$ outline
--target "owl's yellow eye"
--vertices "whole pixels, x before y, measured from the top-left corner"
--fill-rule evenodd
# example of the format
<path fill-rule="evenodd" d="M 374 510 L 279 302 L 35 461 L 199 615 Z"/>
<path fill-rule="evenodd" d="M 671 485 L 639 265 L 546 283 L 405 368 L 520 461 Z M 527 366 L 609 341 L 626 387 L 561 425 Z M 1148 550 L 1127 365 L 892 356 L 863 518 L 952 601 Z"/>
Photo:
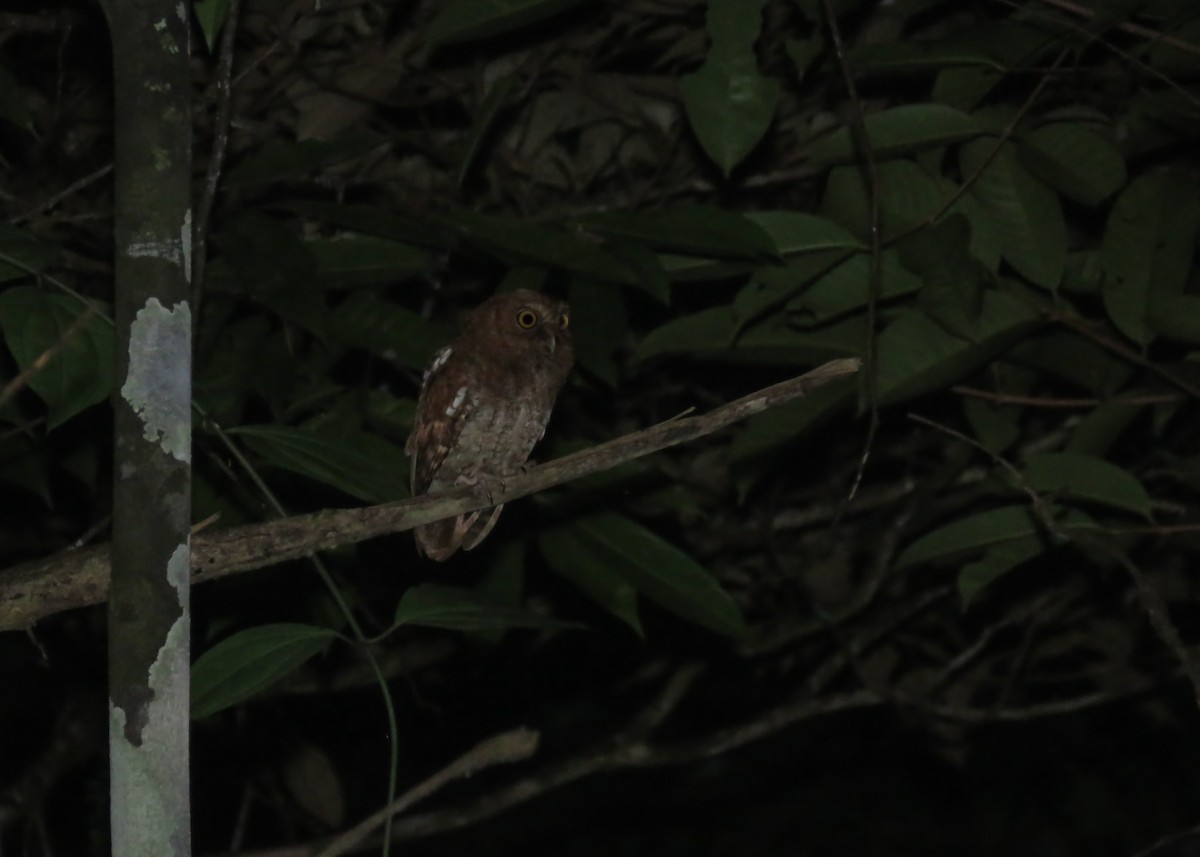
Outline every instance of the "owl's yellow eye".
<path fill-rule="evenodd" d="M 538 315 L 535 311 L 528 309 L 523 309 L 518 312 L 516 316 L 517 323 L 521 328 L 530 329 L 534 327 L 538 322 Z"/>
<path fill-rule="evenodd" d="M 564 312 L 560 318 L 560 324 L 563 329 L 567 329 L 569 325 L 569 314 Z"/>

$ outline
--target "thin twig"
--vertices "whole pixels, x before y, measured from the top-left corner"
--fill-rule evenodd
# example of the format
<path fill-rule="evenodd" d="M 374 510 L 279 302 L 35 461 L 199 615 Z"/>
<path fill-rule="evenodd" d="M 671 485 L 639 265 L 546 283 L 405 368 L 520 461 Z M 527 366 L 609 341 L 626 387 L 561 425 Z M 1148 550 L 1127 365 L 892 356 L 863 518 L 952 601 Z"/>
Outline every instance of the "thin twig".
<path fill-rule="evenodd" d="M 952 392 L 965 396 L 1005 405 L 1016 405 L 1049 409 L 1064 409 L 1091 408 L 1109 404 L 1121 404 L 1134 406 L 1170 404 L 1186 399 L 1181 394 L 1154 394 L 1119 396 L 1107 398 L 1080 398 L 1032 396 L 994 392 L 957 384 L 951 388 Z"/>
<path fill-rule="evenodd" d="M 90 174 L 79 179 L 41 203 L 10 219 L 9 224 L 16 225 L 31 219 L 42 212 L 53 208 L 66 199 L 85 188 L 109 175 L 113 169 L 113 164 L 109 163 Z"/>
<path fill-rule="evenodd" d="M 1116 23 L 1115 28 L 1146 39 L 1151 42 L 1169 46 L 1184 52 L 1200 57 L 1200 46 L 1151 28 L 1128 21 Z M 1068 0 L 1039 0 L 1044 4 L 1063 10 L 1084 18 L 1091 19 L 1095 17 L 1095 9 L 1086 7 Z"/>
<path fill-rule="evenodd" d="M 365 838 L 389 819 L 432 795 L 453 781 L 470 777 L 485 769 L 503 764 L 511 764 L 528 759 L 536 752 L 540 735 L 531 729 L 519 728 L 487 739 L 396 799 L 389 805 L 369 816 L 358 824 L 339 835 L 330 843 L 316 853 L 316 857 L 337 857 L 359 846 Z"/>
<path fill-rule="evenodd" d="M 205 280 L 208 226 L 219 185 L 229 138 L 232 96 L 232 72 L 237 30 L 240 14 L 241 0 L 230 0 L 221 39 L 217 73 L 217 110 L 214 122 L 213 141 L 201 197 L 199 201 L 193 233 L 192 284 L 192 313 L 193 325 L 199 324 Z"/>
<path fill-rule="evenodd" d="M 868 195 L 870 248 L 867 291 L 867 338 L 865 352 L 866 371 L 864 381 L 865 400 L 869 408 L 868 427 L 861 457 L 846 502 L 852 501 L 861 485 L 880 424 L 878 400 L 877 311 L 882 289 L 881 188 L 877 162 L 865 122 L 865 115 L 855 82 L 855 76 L 846 52 L 832 0 L 822 0 L 826 24 L 852 108 L 850 128 L 859 168 L 863 176 Z"/>
<path fill-rule="evenodd" d="M 1141 569 L 1122 551 L 1103 539 L 1077 529 L 1064 528 L 1057 521 L 1044 498 L 1028 481 L 1018 468 L 1002 456 L 988 449 L 972 438 L 954 429 L 915 414 L 908 414 L 911 420 L 948 435 L 983 453 L 1010 475 L 1014 482 L 1030 499 L 1032 511 L 1040 524 L 1058 539 L 1101 551 L 1123 568 L 1131 578 L 1140 596 L 1151 627 L 1180 663 L 1192 687 L 1196 702 L 1200 707 L 1200 661 L 1191 653 L 1171 618 L 1166 600 Z"/>

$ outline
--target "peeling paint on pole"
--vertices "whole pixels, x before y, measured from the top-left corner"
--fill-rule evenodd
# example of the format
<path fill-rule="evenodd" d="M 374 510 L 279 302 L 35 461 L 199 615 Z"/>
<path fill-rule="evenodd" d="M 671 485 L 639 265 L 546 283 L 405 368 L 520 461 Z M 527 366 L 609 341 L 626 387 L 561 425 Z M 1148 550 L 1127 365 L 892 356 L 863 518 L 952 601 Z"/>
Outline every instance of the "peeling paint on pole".
<path fill-rule="evenodd" d="M 181 544 L 169 559 L 166 574 L 179 599 L 180 613 L 168 633 L 148 675 L 149 698 L 135 711 L 127 711 L 109 702 L 113 814 L 117 817 L 136 819 L 137 823 L 114 827 L 112 853 L 132 857 L 163 857 L 190 852 L 190 811 L 186 793 L 170 785 L 187 779 L 188 761 L 186 741 L 181 746 L 177 736 L 188 732 L 190 720 L 190 696 L 189 544 Z"/>
<path fill-rule="evenodd" d="M 181 302 L 169 311 L 155 298 L 151 297 L 138 313 L 131 327 L 129 351 L 129 371 L 120 393 L 142 421 L 144 438 L 181 462 L 190 462 L 191 418 L 188 403 L 190 399 L 190 373 L 191 323 L 190 310 L 186 302 Z"/>

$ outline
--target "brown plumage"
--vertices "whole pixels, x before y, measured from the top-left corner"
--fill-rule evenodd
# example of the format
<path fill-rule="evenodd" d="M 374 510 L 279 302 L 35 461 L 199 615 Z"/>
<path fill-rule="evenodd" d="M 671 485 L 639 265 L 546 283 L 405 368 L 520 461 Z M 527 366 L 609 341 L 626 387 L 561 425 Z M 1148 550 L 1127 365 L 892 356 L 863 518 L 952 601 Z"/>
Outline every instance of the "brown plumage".
<path fill-rule="evenodd" d="M 572 367 L 573 353 L 566 304 L 525 289 L 492 296 L 471 313 L 458 337 L 436 355 L 425 374 L 414 423 L 405 447 L 410 460 L 413 495 L 433 493 L 459 486 L 486 486 L 520 470 L 544 432 L 556 398 Z M 492 530 L 503 505 L 415 528 L 417 549 L 432 560 L 445 560 L 459 549 L 471 550 Z"/>

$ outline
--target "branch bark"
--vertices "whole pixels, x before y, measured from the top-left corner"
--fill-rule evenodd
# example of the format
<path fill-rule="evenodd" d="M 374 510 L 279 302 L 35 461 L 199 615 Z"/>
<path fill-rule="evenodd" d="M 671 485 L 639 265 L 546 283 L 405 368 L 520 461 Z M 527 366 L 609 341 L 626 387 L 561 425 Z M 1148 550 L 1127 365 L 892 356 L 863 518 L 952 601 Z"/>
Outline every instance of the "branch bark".
<path fill-rule="evenodd" d="M 486 498 L 467 488 L 392 504 L 350 509 L 327 510 L 262 523 L 202 533 L 193 537 L 191 558 L 194 584 L 306 556 L 312 553 L 412 529 L 416 526 L 526 496 L 706 436 L 771 408 L 791 402 L 832 381 L 852 375 L 860 368 L 857 358 L 834 360 L 805 374 L 755 392 L 702 415 L 672 420 L 549 462 L 507 480 L 501 489 Z M 68 609 L 103 602 L 107 596 L 109 572 L 109 545 L 101 545 L 26 563 L 0 573 L 0 631 L 28 628 L 40 619 Z"/>

